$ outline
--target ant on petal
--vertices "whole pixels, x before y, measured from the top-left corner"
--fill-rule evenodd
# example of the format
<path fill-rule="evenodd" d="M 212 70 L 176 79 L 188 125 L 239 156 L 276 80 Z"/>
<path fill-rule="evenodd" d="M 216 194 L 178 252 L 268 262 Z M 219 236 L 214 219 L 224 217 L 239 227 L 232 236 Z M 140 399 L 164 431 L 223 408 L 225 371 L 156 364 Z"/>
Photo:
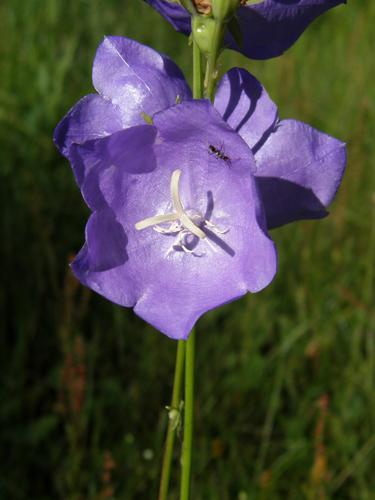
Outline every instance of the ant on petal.
<path fill-rule="evenodd" d="M 209 147 L 209 149 L 210 153 L 215 155 L 218 159 L 222 160 L 229 165 L 230 165 L 231 161 L 230 157 L 226 155 L 223 149 L 223 147 L 219 148 L 217 148 L 214 146 L 210 144 Z"/>

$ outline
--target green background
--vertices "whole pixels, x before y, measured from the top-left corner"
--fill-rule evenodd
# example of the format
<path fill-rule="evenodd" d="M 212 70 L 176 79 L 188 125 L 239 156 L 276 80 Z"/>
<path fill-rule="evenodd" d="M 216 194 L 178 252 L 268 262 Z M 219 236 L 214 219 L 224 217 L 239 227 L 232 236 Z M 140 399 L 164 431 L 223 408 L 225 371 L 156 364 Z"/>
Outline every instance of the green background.
<path fill-rule="evenodd" d="M 0 162 L 1 226 L 0 451 L 0 499 L 156 499 L 168 400 L 170 396 L 176 344 L 138 319 L 130 310 L 121 309 L 80 286 L 71 275 L 67 263 L 81 247 L 88 211 L 75 184 L 69 165 L 55 150 L 50 137 L 57 122 L 80 97 L 91 91 L 91 67 L 95 50 L 104 34 L 128 35 L 175 58 L 190 80 L 191 56 L 187 41 L 140 0 L 6 0 L 0 4 Z M 330 216 L 322 221 L 299 222 L 271 232 L 278 246 L 280 265 L 277 277 L 266 290 L 206 314 L 197 325 L 197 394 L 192 500 L 309 499 L 375 499 L 375 310 L 374 306 L 375 216 L 375 142 L 374 2 L 362 0 L 334 9 L 317 20 L 284 57 L 264 62 L 252 62 L 229 50 L 222 59 L 221 72 L 235 65 L 245 66 L 261 80 L 279 106 L 281 117 L 302 120 L 348 142 L 348 169 Z M 170 499 L 176 499 L 179 475 L 177 451 Z"/>

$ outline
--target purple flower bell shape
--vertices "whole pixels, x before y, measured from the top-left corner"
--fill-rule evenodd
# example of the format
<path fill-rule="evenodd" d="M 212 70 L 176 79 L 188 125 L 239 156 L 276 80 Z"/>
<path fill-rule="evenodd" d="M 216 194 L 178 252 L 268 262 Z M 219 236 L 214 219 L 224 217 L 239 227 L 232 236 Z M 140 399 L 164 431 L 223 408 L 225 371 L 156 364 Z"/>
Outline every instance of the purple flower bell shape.
<path fill-rule="evenodd" d="M 79 157 L 86 172 L 100 165 L 93 194 L 86 191 L 93 212 L 86 227 L 86 243 L 73 263 L 73 271 L 82 283 L 116 303 L 133 308 L 136 313 L 165 334 L 176 339 L 186 339 L 197 319 L 208 310 L 236 299 L 248 292 L 257 292 L 269 284 L 276 272 L 276 252 L 274 244 L 268 236 L 262 203 L 252 171 L 255 167 L 252 153 L 241 137 L 228 126 L 208 101 L 188 101 L 155 114 L 154 125 L 137 126 L 100 139 L 90 140 L 81 145 L 73 145 L 74 154 Z M 230 162 L 217 155 L 222 141 L 226 143 L 226 154 L 231 158 Z M 134 151 L 134 140 L 137 135 L 143 147 Z"/>
<path fill-rule="evenodd" d="M 77 182 L 92 213 L 86 228 L 86 242 L 73 264 L 73 270 L 82 283 L 116 303 L 135 309 L 136 313 L 170 337 L 186 338 L 198 317 L 208 310 L 235 299 L 249 291 L 256 292 L 268 285 L 276 271 L 276 252 L 266 230 L 300 219 L 323 217 L 341 182 L 346 162 L 345 144 L 296 120 L 279 120 L 277 108 L 259 82 L 245 70 L 236 68 L 227 73 L 220 82 L 213 107 L 208 101 L 193 101 L 188 87 L 179 69 L 166 57 L 134 41 L 119 37 L 107 37 L 99 47 L 94 63 L 93 80 L 99 93 L 84 97 L 68 113 L 56 128 L 54 139 L 59 150 L 70 160 Z"/>
<path fill-rule="evenodd" d="M 292 46 L 306 29 L 315 19 L 328 10 L 340 4 L 346 3 L 346 0 L 266 0 L 255 3 L 250 0 L 238 8 L 237 16 L 242 36 L 242 45 L 238 44 L 232 35 L 228 32 L 225 41 L 228 48 L 238 51 L 251 59 L 267 59 L 279 56 Z M 172 0 L 144 0 L 160 13 L 178 31 L 188 35 L 191 31 L 191 21 L 189 12 L 177 2 Z M 198 6 L 198 1 L 192 1 Z"/>

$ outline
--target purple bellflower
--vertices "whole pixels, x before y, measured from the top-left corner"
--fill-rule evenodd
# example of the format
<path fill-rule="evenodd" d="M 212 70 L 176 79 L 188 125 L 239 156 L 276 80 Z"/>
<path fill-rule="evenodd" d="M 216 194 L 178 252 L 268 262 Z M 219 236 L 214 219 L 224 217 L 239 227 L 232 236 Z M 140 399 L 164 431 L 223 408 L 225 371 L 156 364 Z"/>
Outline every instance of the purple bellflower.
<path fill-rule="evenodd" d="M 86 242 L 72 264 L 73 271 L 82 283 L 116 303 L 134 309 L 138 315 L 172 338 L 187 338 L 196 320 L 208 310 L 236 299 L 248 292 L 257 292 L 269 284 L 277 271 L 276 249 L 266 230 L 298 219 L 323 217 L 339 185 L 345 165 L 345 147 L 343 143 L 294 120 L 279 121 L 276 107 L 260 83 L 244 70 L 236 68 L 225 75 L 220 83 L 214 105 L 204 100 L 192 100 L 190 91 L 181 73 L 172 61 L 147 47 L 122 37 L 106 37 L 98 49 L 93 66 L 93 82 L 98 93 L 84 97 L 74 106 L 57 126 L 54 139 L 59 150 L 70 160 L 77 182 L 92 213 L 86 227 Z"/>
<path fill-rule="evenodd" d="M 237 17 L 242 37 L 242 44 L 238 43 L 228 31 L 225 41 L 226 47 L 240 52 L 251 59 L 267 59 L 279 56 L 295 43 L 300 36 L 315 19 L 326 11 L 340 4 L 346 3 L 346 0 L 265 0 L 259 3 L 248 2 L 248 5 L 243 5 L 238 8 Z M 162 15 L 178 31 L 188 35 L 191 31 L 191 21 L 189 12 L 177 2 L 173 0 L 144 0 Z"/>

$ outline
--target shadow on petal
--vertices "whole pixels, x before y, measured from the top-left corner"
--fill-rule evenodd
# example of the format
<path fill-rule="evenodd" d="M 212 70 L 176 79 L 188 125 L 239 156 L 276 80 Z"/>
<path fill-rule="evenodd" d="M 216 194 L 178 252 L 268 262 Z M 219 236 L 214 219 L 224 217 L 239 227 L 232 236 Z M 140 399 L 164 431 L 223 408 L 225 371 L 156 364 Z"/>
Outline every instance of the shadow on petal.
<path fill-rule="evenodd" d="M 128 259 L 128 255 L 126 250 L 128 239 L 122 226 L 116 219 L 111 209 L 107 208 L 93 213 L 88 222 L 86 229 L 87 260 L 87 270 L 91 272 L 102 272 L 119 266 L 125 263 Z"/>
<path fill-rule="evenodd" d="M 268 229 L 272 229 L 297 220 L 308 219 L 316 219 L 325 217 L 328 213 L 326 208 L 312 190 L 301 186 L 295 183 L 280 178 L 270 177 L 256 177 L 258 188 L 261 195 L 264 207 Z"/>
<path fill-rule="evenodd" d="M 207 191 L 207 205 L 206 210 L 204 215 L 204 219 L 206 220 L 210 220 L 212 216 L 214 206 L 213 195 L 212 191 Z"/>
<path fill-rule="evenodd" d="M 273 123 L 263 134 L 261 138 L 258 141 L 252 148 L 252 152 L 254 156 L 255 156 L 258 151 L 262 148 L 271 134 L 272 133 L 276 131 L 278 127 L 278 123 Z"/>
<path fill-rule="evenodd" d="M 156 161 L 153 149 L 157 131 L 155 127 L 148 125 L 141 125 L 130 128 L 123 132 L 113 134 L 109 137 L 105 146 L 109 161 L 109 166 L 114 165 L 119 167 L 128 173 L 135 174 L 146 173 L 150 172 L 156 168 Z"/>
<path fill-rule="evenodd" d="M 239 132 L 244 124 L 246 124 L 256 109 L 257 103 L 261 96 L 263 89 L 261 84 L 254 78 L 250 74 L 246 74 L 245 72 L 232 71 L 227 74 L 230 84 L 231 91 L 230 96 L 231 96 L 226 109 L 223 115 L 223 120 L 228 121 L 230 117 L 235 111 L 237 107 L 239 99 L 242 93 L 246 94 L 249 100 L 250 105 L 240 122 L 235 128 L 236 132 Z M 251 81 L 251 85 L 247 82 L 243 80 L 244 75 Z"/>
<path fill-rule="evenodd" d="M 209 239 L 211 241 L 231 257 L 234 257 L 236 253 L 233 248 L 226 243 L 223 239 L 212 231 L 206 228 L 205 227 L 204 231 Z"/>
<path fill-rule="evenodd" d="M 209 239 L 214 243 L 226 253 L 232 257 L 235 255 L 235 251 L 219 236 L 205 226 L 204 231 Z M 210 221 L 213 213 L 214 208 L 214 204 L 213 195 L 212 191 L 207 191 L 207 205 L 206 210 L 204 215 L 204 219 Z"/>

